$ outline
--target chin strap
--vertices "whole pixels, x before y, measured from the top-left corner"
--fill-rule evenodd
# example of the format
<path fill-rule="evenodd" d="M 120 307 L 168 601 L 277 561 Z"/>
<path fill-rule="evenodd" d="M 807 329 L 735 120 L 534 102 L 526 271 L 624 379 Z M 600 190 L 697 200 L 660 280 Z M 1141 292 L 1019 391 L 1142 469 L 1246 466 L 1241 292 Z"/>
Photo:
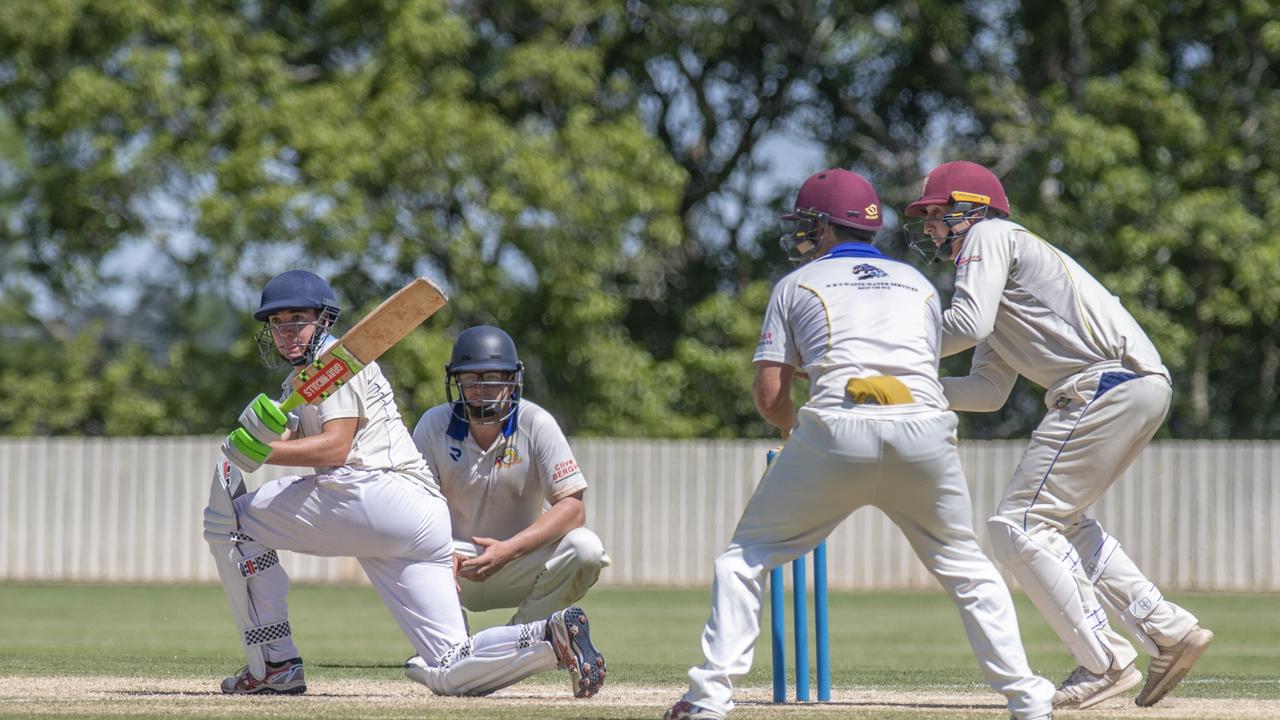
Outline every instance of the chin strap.
<path fill-rule="evenodd" d="M 465 411 L 469 422 L 476 424 L 496 424 L 502 420 L 498 411 L 499 402 L 492 403 L 485 403 L 478 406 L 468 403 L 464 403 Z"/>

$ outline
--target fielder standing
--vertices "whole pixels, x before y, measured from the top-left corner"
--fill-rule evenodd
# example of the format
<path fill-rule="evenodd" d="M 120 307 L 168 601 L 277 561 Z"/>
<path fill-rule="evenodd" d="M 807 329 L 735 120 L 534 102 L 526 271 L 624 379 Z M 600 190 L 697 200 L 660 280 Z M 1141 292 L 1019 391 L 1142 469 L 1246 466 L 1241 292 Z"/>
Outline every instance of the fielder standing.
<path fill-rule="evenodd" d="M 593 695 L 604 681 L 604 660 L 590 643 L 585 614 L 571 607 L 530 623 L 494 628 L 468 638 L 454 586 L 449 515 L 439 488 L 402 422 L 391 388 L 376 363 L 372 363 L 320 404 L 304 405 L 287 418 L 277 404 L 262 394 L 242 413 L 240 426 L 226 440 L 205 517 L 205 531 L 246 649 L 249 665 L 221 683 L 224 694 L 294 694 L 306 691 L 302 661 L 290 633 L 287 605 L 288 578 L 275 553 L 281 549 L 315 555 L 355 557 L 420 657 L 406 665 L 406 675 L 441 695 L 485 694 L 559 665 L 571 671 L 576 696 Z M 258 337 L 262 359 L 270 366 L 288 363 L 296 373 L 336 340 L 329 333 L 340 312 L 334 293 L 326 282 L 310 272 L 295 270 L 277 276 L 266 285 L 254 318 L 265 323 Z M 264 463 L 315 467 L 315 474 L 279 478 L 232 499 L 220 482 L 244 492 L 238 471 L 251 472 Z"/>
<path fill-rule="evenodd" d="M 800 229 L 782 238 L 792 260 L 807 263 L 777 283 L 768 306 L 756 355 L 755 402 L 763 418 L 791 436 L 749 500 L 727 549 L 715 562 L 711 615 L 701 638 L 706 661 L 689 671 L 690 691 L 665 714 L 667 720 L 721 720 L 732 708 L 733 682 L 748 672 L 759 627 L 763 576 L 772 568 L 810 551 L 855 509 L 869 504 L 884 511 L 907 537 L 919 558 L 954 600 L 987 683 L 1004 695 L 1015 720 L 1050 717 L 1053 685 L 1030 673 L 1009 591 L 978 543 L 972 525 L 970 500 L 956 449 L 956 416 L 948 410 L 938 378 L 941 311 L 935 290 L 924 276 L 912 267 L 883 256 L 870 242 L 882 224 L 880 203 L 872 186 L 861 175 L 835 168 L 810 176 L 798 193 L 794 213 L 782 219 L 800 223 Z M 811 397 L 797 413 L 790 399 L 791 381 L 798 367 L 810 377 Z"/>
<path fill-rule="evenodd" d="M 484 325 L 467 328 L 456 338 L 446 370 L 446 401 L 422 414 L 412 438 L 434 473 L 448 503 L 453 531 L 454 556 L 463 608 L 473 611 L 515 607 L 512 624 L 528 622 L 579 601 L 596 581 L 607 560 L 600 538 L 585 527 L 584 495 L 588 486 L 564 435 L 554 418 L 540 406 L 522 397 L 523 369 L 513 339 L 500 328 Z"/>
<path fill-rule="evenodd" d="M 992 172 L 979 164 L 961 161 L 943 164 L 928 174 L 919 199 L 906 207 L 907 216 L 923 217 L 914 246 L 928 257 L 952 259 L 957 270 L 953 301 L 943 315 L 943 357 L 975 347 L 970 376 L 941 379 L 952 410 L 993 411 L 1003 406 L 1018 374 L 1048 389 L 1044 398 L 1048 412 L 1036 430 L 988 527 L 995 557 L 1015 577 L 1079 664 L 1055 694 L 1054 706 L 1086 708 L 1140 683 L 1134 647 L 1111 629 L 1100 601 L 1153 657 L 1137 705 L 1151 706 L 1175 687 L 1214 638 L 1191 613 L 1169 601 L 1087 511 L 1135 459 L 1164 421 L 1171 399 L 1170 377 L 1154 345 L 1119 301 L 1069 256 L 1008 218 L 1010 210 L 1004 188 Z"/>

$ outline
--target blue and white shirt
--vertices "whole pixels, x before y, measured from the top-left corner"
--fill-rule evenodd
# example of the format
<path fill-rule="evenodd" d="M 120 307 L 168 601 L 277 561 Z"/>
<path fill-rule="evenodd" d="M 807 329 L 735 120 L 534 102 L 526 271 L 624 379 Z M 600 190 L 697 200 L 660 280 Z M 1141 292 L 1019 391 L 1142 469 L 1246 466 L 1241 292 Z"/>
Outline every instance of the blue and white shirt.
<path fill-rule="evenodd" d="M 474 536 L 505 540 L 530 526 L 551 504 L 585 489 L 587 484 L 564 434 L 553 416 L 535 403 L 521 399 L 514 415 L 506 421 L 502 432 L 489 449 L 481 448 L 470 434 L 468 423 L 453 414 L 450 403 L 438 405 L 424 413 L 413 432 L 413 440 L 438 480 L 449 505 L 454 538 L 470 542 Z"/>
<path fill-rule="evenodd" d="M 906 385 L 917 402 L 939 409 L 948 409 L 938 377 L 941 336 L 941 310 L 936 291 L 927 278 L 912 266 L 883 256 L 876 247 L 863 243 L 842 243 L 827 254 L 791 272 L 774 286 L 754 360 L 785 363 L 808 373 L 811 384 L 808 406 L 820 408 L 847 407 L 845 385 L 852 378 L 882 375 L 896 377 Z"/>

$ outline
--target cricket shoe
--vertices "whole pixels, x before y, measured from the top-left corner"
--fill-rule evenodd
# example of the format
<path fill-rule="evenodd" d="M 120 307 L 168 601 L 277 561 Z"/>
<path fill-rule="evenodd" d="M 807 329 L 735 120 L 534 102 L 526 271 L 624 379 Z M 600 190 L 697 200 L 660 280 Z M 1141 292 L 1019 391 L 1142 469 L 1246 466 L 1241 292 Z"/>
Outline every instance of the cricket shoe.
<path fill-rule="evenodd" d="M 580 607 L 570 607 L 552 614 L 547 620 L 547 639 L 551 642 L 560 667 L 568 670 L 572 678 L 574 696 L 580 698 L 589 697 L 597 693 L 605 681 L 606 669 L 604 657 L 590 642 L 588 617 Z"/>
<path fill-rule="evenodd" d="M 1161 649 L 1160 654 L 1152 659 L 1149 665 L 1147 681 L 1135 700 L 1136 705 L 1145 707 L 1153 705 L 1175 688 L 1211 643 L 1214 636 L 1213 632 L 1196 625 L 1182 640 L 1170 647 Z"/>
<path fill-rule="evenodd" d="M 698 706 L 686 700 L 682 699 L 669 708 L 663 716 L 663 720 L 725 720 L 725 715 L 721 713 Z"/>
<path fill-rule="evenodd" d="M 1115 696 L 1137 685 L 1142 679 L 1141 674 L 1132 663 L 1122 669 L 1110 670 L 1100 676 L 1082 666 L 1077 667 L 1056 690 L 1052 703 L 1054 708 L 1063 708 L 1086 709 Z"/>
<path fill-rule="evenodd" d="M 296 657 L 279 663 L 267 663 L 265 677 L 260 680 L 253 675 L 245 665 L 236 675 L 224 678 L 221 684 L 222 693 L 229 694 L 300 694 L 306 692 L 306 687 L 302 660 Z"/>

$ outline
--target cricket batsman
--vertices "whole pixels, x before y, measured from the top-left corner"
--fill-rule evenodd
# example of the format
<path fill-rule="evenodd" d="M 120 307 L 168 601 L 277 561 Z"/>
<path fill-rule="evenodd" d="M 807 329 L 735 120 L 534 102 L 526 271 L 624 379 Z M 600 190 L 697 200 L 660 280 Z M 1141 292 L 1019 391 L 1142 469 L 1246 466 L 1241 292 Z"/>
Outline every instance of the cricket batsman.
<path fill-rule="evenodd" d="M 993 412 L 1004 404 L 1019 373 L 1044 388 L 1047 414 L 1036 429 L 988 528 L 994 556 L 1017 580 L 1079 665 L 1057 689 L 1054 707 L 1087 708 L 1141 683 L 1134 647 L 1108 625 L 1109 613 L 1153 656 L 1136 704 L 1153 706 L 1177 685 L 1212 641 L 1213 632 L 1200 627 L 1194 615 L 1168 600 L 1087 510 L 1118 479 L 1163 423 L 1171 401 L 1171 379 L 1154 345 L 1120 301 L 1068 255 L 1014 221 L 1003 185 L 986 166 L 959 160 L 940 165 L 927 175 L 919 198 L 907 207 L 909 241 L 927 259 L 948 259 L 956 268 L 954 297 L 942 317 L 942 356 L 974 348 L 969 376 L 941 379 L 952 410 Z"/>

